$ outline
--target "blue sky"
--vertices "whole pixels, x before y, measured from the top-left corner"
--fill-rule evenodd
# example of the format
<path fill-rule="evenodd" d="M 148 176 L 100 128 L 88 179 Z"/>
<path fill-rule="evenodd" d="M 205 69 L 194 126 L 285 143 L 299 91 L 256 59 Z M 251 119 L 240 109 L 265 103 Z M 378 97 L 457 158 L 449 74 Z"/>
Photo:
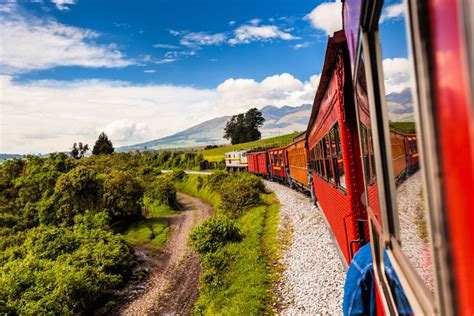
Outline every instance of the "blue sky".
<path fill-rule="evenodd" d="M 298 105 L 312 102 L 322 67 L 328 35 L 341 28 L 341 2 L 302 0 L 297 1 L 207 0 L 110 1 L 100 0 L 0 0 L 0 28 L 2 32 L 0 68 L 1 108 L 0 152 L 30 153 L 68 150 L 73 142 L 81 141 L 92 144 L 100 131 L 106 131 L 116 145 L 130 144 L 166 136 L 211 118 L 243 112 L 251 107 Z M 400 19 L 400 4 L 389 3 L 385 33 L 398 37 L 397 27 L 404 23 Z M 403 45 L 389 44 L 386 56 L 395 73 L 404 61 L 395 58 L 406 56 Z"/>
<path fill-rule="evenodd" d="M 220 1 L 216 0 L 210 1 L 185 0 L 177 1 L 132 1 L 113 1 L 81 0 L 73 5 L 66 5 L 68 9 L 58 10 L 55 4 L 47 1 L 35 3 L 22 2 L 19 4 L 25 13 L 44 18 L 49 17 L 65 25 L 92 30 L 101 34 L 96 43 L 106 45 L 114 42 L 127 59 L 135 60 L 136 65 L 120 68 L 103 68 L 61 67 L 27 73 L 20 76 L 18 80 L 29 80 L 48 79 L 63 80 L 97 78 L 129 81 L 139 83 L 163 83 L 185 85 L 207 88 L 214 87 L 229 77 L 250 78 L 261 80 L 270 75 L 288 72 L 298 79 L 305 80 L 321 70 L 327 37 L 324 31 L 314 29 L 309 21 L 303 18 L 318 4 L 314 0 L 299 1 L 256 1 L 248 0 Z M 232 38 L 234 30 L 243 25 L 250 25 L 253 19 L 262 20 L 255 25 L 271 25 L 295 38 L 290 40 L 275 38 L 267 40 L 255 40 L 245 44 L 228 45 L 225 40 L 214 45 L 198 45 L 191 47 L 179 44 L 184 35 L 192 33 L 222 34 L 227 38 Z M 293 48 L 298 44 L 308 46 L 300 49 Z M 184 33 L 173 36 L 172 31 Z M 143 73 L 146 69 L 157 72 Z M 161 64 L 154 63 L 159 61 L 170 62 Z M 173 58 L 166 57 L 182 54 Z"/>

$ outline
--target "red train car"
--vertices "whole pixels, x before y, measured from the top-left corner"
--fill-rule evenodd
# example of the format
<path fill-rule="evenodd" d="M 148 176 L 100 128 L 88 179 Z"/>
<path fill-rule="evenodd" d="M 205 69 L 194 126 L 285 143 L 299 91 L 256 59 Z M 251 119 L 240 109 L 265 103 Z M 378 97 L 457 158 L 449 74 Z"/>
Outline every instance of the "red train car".
<path fill-rule="evenodd" d="M 269 161 L 269 172 L 271 178 L 279 181 L 287 183 L 288 182 L 287 171 L 288 159 L 287 152 L 285 148 L 275 148 L 273 149 L 268 149 L 267 153 Z"/>
<path fill-rule="evenodd" d="M 406 138 L 405 134 L 403 134 L 394 130 L 390 130 L 390 138 L 392 157 L 393 171 L 396 181 L 404 179 L 406 172 L 406 151 L 405 144 Z"/>
<path fill-rule="evenodd" d="M 474 4 L 468 0 L 409 0 L 398 2 L 383 0 L 362 1 L 358 0 L 344 0 L 343 5 L 343 23 L 350 53 L 352 80 L 355 91 L 357 120 L 364 178 L 362 200 L 366 206 L 369 224 L 378 313 L 389 315 L 407 312 L 406 306 L 400 306 L 402 292 L 410 305 L 410 315 L 474 315 L 474 230 L 474 140 L 474 110 L 473 106 L 474 77 Z M 399 186 L 395 181 L 397 170 L 393 160 L 393 144 L 390 134 L 390 122 L 415 121 L 416 135 L 406 135 L 406 161 L 409 171 L 407 179 Z M 388 276 L 396 275 L 402 290 Z"/>
<path fill-rule="evenodd" d="M 255 174 L 263 176 L 268 176 L 269 173 L 268 168 L 268 159 L 267 152 L 268 151 L 265 150 L 261 151 L 250 151 L 247 153 L 248 161 L 248 171 Z"/>
<path fill-rule="evenodd" d="M 308 151 L 306 145 L 306 133 L 302 133 L 300 136 L 296 137 L 292 143 L 286 147 L 288 157 L 288 161 L 289 177 L 291 180 L 291 185 L 303 191 L 309 191 L 308 166 Z"/>
<path fill-rule="evenodd" d="M 419 156 L 417 144 L 417 138 L 416 134 L 406 134 L 405 137 L 405 143 L 406 163 L 407 173 L 408 175 L 412 174 L 418 170 L 419 168 Z"/>
<path fill-rule="evenodd" d="M 360 156 L 355 113 L 348 51 L 344 31 L 338 31 L 329 39 L 321 79 L 317 90 L 307 131 L 307 136 L 314 187 L 314 193 L 333 232 L 346 263 L 349 263 L 365 238 L 365 230 L 361 224 L 366 217 L 364 208 L 360 201 L 362 178 L 361 164 L 356 157 Z"/>

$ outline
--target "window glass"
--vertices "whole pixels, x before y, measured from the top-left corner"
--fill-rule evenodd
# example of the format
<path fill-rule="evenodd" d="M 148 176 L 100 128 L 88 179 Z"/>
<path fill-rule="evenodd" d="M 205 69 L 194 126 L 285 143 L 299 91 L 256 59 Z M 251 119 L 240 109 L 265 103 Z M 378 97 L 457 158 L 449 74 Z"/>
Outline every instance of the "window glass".
<path fill-rule="evenodd" d="M 342 153 L 342 149 L 340 135 L 338 125 L 337 123 L 334 128 L 335 141 L 336 147 L 336 152 L 334 168 L 336 173 L 336 181 L 338 186 L 343 189 L 346 189 L 346 182 L 344 168 L 344 163 Z"/>
<path fill-rule="evenodd" d="M 385 1 L 383 5 L 379 25 L 384 92 L 383 102 L 387 111 L 391 156 L 393 179 L 395 189 L 394 206 L 398 213 L 401 248 L 429 290 L 434 291 L 434 283 L 431 250 L 425 204 L 423 193 L 423 182 L 420 170 L 419 155 L 410 153 L 409 148 L 410 138 L 416 137 L 416 88 L 412 73 L 413 61 L 408 44 L 408 37 L 406 15 L 406 3 L 399 1 Z M 392 14 L 395 6 L 399 9 L 397 14 Z"/>
<path fill-rule="evenodd" d="M 332 182 L 334 182 L 334 179 L 331 166 L 331 153 L 330 142 L 327 134 L 323 138 L 324 154 L 325 164 L 327 176 L 327 179 Z"/>

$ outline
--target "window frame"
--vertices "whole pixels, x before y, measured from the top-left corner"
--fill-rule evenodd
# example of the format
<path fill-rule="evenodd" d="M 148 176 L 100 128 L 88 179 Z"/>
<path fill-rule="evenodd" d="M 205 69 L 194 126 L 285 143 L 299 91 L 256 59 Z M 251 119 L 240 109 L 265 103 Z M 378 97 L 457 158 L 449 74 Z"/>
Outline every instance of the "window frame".
<path fill-rule="evenodd" d="M 373 249 L 375 270 L 385 294 L 387 283 L 382 272 L 382 278 L 379 269 L 383 269 L 383 262 L 377 261 L 381 251 L 386 250 L 415 313 L 452 315 L 455 308 L 452 304 L 454 295 L 450 286 L 452 275 L 449 269 L 449 257 L 448 248 L 443 237 L 447 235 L 441 199 L 442 195 L 438 151 L 436 122 L 433 109 L 434 100 L 431 70 L 431 43 L 425 39 L 430 34 L 426 26 L 430 18 L 426 16 L 428 1 L 406 0 L 407 8 L 406 12 L 408 48 L 416 86 L 413 96 L 417 124 L 417 136 L 421 141 L 416 151 L 420 154 L 419 158 L 422 171 L 424 191 L 428 211 L 427 222 L 429 226 L 432 249 L 433 270 L 435 274 L 434 305 L 432 296 L 425 293 L 426 288 L 400 248 L 398 213 L 395 205 L 393 180 L 389 174 L 394 171 L 390 167 L 391 161 L 385 158 L 390 151 L 387 110 L 384 89 L 383 75 L 381 47 L 378 26 L 383 4 L 383 0 L 374 0 L 373 6 L 363 6 L 357 46 L 355 73 L 360 66 L 361 55 L 364 59 L 370 110 L 374 156 L 382 224 L 378 225 L 369 212 L 369 224 L 372 239 L 375 233 L 382 238 L 379 249 Z M 387 312 L 393 312 L 393 297 L 388 293 L 388 301 L 382 298 Z M 436 244 L 432 240 L 433 233 L 438 236 Z M 360 123 L 359 112 L 356 119 Z"/>

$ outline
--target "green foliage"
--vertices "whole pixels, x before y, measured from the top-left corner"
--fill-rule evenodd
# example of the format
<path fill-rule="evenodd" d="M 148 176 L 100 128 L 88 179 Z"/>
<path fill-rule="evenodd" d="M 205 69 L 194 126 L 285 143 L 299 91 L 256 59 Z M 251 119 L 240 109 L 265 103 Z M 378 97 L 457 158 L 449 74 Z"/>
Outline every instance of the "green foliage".
<path fill-rule="evenodd" d="M 168 225 L 164 220 L 156 218 L 173 212 L 169 207 L 150 197 L 144 198 L 144 183 L 152 183 L 160 172 L 157 154 L 140 154 L 118 153 L 111 155 L 95 155 L 77 160 L 63 153 L 56 153 L 45 157 L 31 156 L 6 161 L 0 164 L 0 288 L 0 314 L 90 314 L 112 298 L 115 291 L 122 284 L 129 273 L 134 260 L 132 249 L 120 234 L 115 233 L 125 224 L 133 220 L 125 236 L 129 242 L 142 243 L 141 237 L 145 236 L 144 243 L 157 248 L 161 247 L 167 239 Z M 150 219 L 139 217 L 144 201 L 150 209 Z"/>
<path fill-rule="evenodd" d="M 197 253 L 202 254 L 213 252 L 230 242 L 237 242 L 242 240 L 242 235 L 240 230 L 232 220 L 224 216 L 216 216 L 205 221 L 199 226 L 192 231 L 189 237 L 190 244 Z"/>
<path fill-rule="evenodd" d="M 263 117 L 261 112 L 256 108 L 252 108 L 245 113 L 238 114 L 233 116 L 226 124 L 224 131 L 224 138 L 231 140 L 231 144 L 238 144 L 258 140 L 261 138 L 261 134 L 258 128 L 262 126 L 265 120 Z"/>
<path fill-rule="evenodd" d="M 272 289 L 274 284 L 278 281 L 278 267 L 276 263 L 280 253 L 278 236 L 279 208 L 278 202 L 273 194 L 261 194 L 264 204 L 256 207 L 251 207 L 233 222 L 241 230 L 242 240 L 238 242 L 229 242 L 213 252 L 207 252 L 200 255 L 200 261 L 202 266 L 200 296 L 194 308 L 195 313 L 201 315 L 257 315 L 273 313 Z M 196 195 L 214 205 L 218 214 L 222 215 L 226 212 L 218 208 L 220 198 L 219 194 L 211 190 L 209 184 L 203 186 L 200 191 L 196 189 L 198 175 L 190 175 L 185 180 L 176 185 L 182 190 L 190 194 Z"/>
<path fill-rule="evenodd" d="M 114 148 L 112 143 L 104 132 L 102 132 L 99 136 L 93 148 L 92 154 L 95 155 L 108 155 L 113 153 L 114 152 Z"/>
<path fill-rule="evenodd" d="M 215 171 L 217 172 L 213 172 L 208 178 L 208 182 L 209 188 L 213 191 L 219 191 L 221 184 L 222 186 L 223 181 L 229 177 L 229 175 L 227 172 L 223 171 Z"/>
<path fill-rule="evenodd" d="M 408 134 L 412 133 L 416 133 L 416 129 L 415 122 L 389 122 L 390 128 L 392 128 L 399 132 Z"/>
<path fill-rule="evenodd" d="M 261 201 L 260 196 L 261 189 L 258 181 L 248 176 L 234 175 L 225 179 L 220 186 L 219 190 L 222 202 L 221 203 L 221 208 L 231 217 L 235 218 L 241 215 L 244 211 L 250 207 L 258 205 Z"/>
<path fill-rule="evenodd" d="M 104 182 L 103 189 L 104 193 L 102 197 L 103 207 L 114 219 L 122 219 L 134 217 L 140 215 L 144 190 L 141 184 L 130 172 L 118 171 L 114 171 L 108 176 L 107 176 Z"/>
<path fill-rule="evenodd" d="M 159 202 L 159 203 L 173 207 L 177 206 L 176 188 L 170 179 L 166 177 L 159 177 L 150 185 L 147 191 L 147 196 Z"/>
<path fill-rule="evenodd" d="M 108 228 L 108 219 L 105 213 L 94 214 L 88 212 L 75 218 L 75 224 L 71 227 L 39 226 L 27 232 L 24 243 L 13 252 L 16 255 L 0 267 L 0 311 L 12 314 L 34 315 L 39 314 L 70 314 L 91 311 L 98 307 L 104 299 L 112 294 L 114 289 L 123 281 L 123 277 L 131 267 L 133 261 L 133 257 L 131 249 L 120 236 L 112 233 Z"/>
<path fill-rule="evenodd" d="M 85 144 L 85 145 L 81 142 L 77 143 L 74 143 L 70 153 L 72 158 L 78 159 L 83 158 L 87 151 L 89 151 L 89 147 L 88 144 Z"/>
<path fill-rule="evenodd" d="M 184 180 L 187 175 L 184 170 L 178 170 L 171 173 L 171 180 L 174 181 L 180 181 Z"/>

